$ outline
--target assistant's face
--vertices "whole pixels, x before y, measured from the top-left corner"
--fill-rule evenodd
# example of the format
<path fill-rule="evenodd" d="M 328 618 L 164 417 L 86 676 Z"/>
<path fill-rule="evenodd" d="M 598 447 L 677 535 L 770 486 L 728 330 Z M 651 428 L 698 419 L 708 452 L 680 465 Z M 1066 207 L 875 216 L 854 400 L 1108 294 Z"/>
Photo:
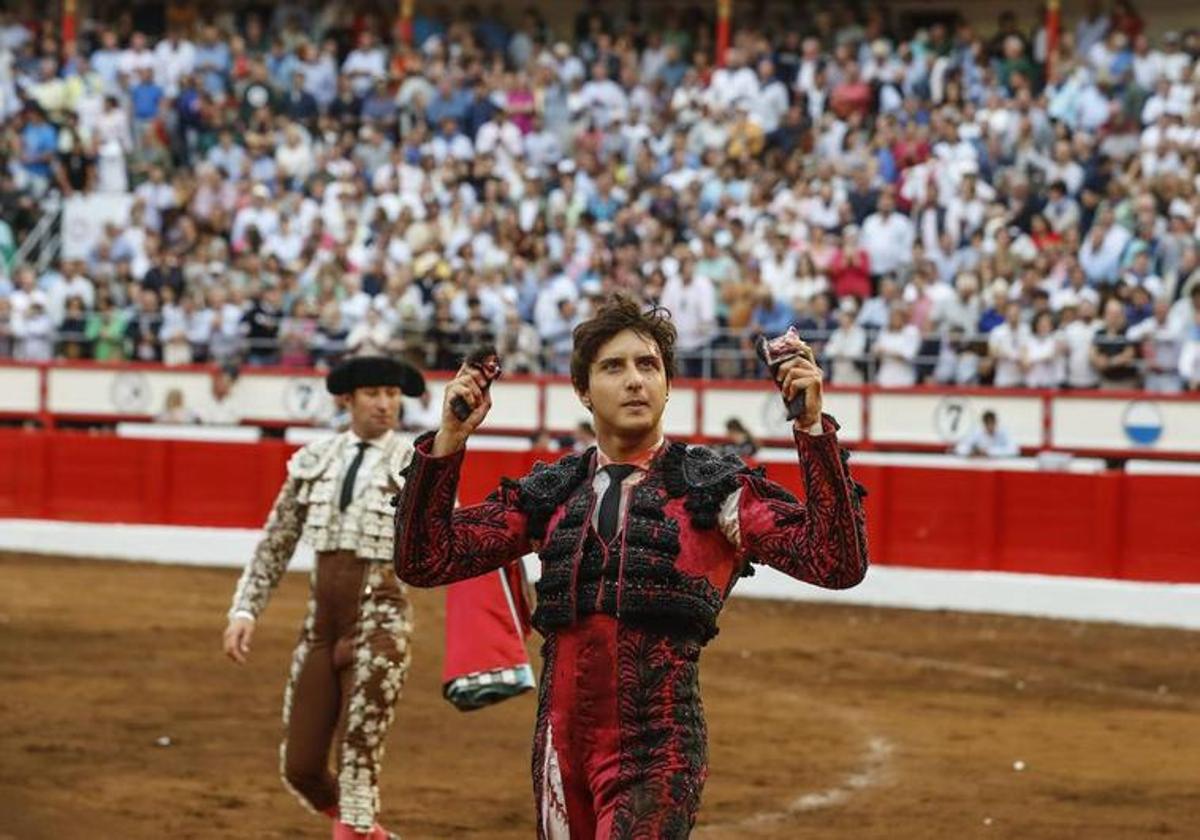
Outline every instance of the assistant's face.
<path fill-rule="evenodd" d="M 615 336 L 601 347 L 590 367 L 588 391 L 579 395 L 585 404 L 591 406 L 597 432 L 605 431 L 623 436 L 642 434 L 661 427 L 669 388 L 662 356 L 657 344 L 650 338 L 632 330 L 625 330 Z"/>
<path fill-rule="evenodd" d="M 400 388 L 393 386 L 357 387 L 347 399 L 351 418 L 351 428 L 361 439 L 370 440 L 379 437 L 397 425 L 402 396 Z"/>

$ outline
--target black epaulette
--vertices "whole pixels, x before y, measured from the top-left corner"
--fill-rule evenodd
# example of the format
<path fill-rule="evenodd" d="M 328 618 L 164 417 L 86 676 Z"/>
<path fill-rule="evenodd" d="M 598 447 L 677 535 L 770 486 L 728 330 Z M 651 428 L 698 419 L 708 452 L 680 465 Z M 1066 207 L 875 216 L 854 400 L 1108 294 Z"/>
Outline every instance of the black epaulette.
<path fill-rule="evenodd" d="M 531 472 L 516 482 L 518 507 L 528 516 L 528 534 L 531 539 L 540 540 L 544 538 L 547 525 L 555 510 L 568 499 L 571 494 L 587 476 L 592 458 L 592 448 L 582 453 L 567 455 L 551 465 L 540 461 L 534 465 Z"/>
<path fill-rule="evenodd" d="M 699 529 L 710 529 L 716 526 L 719 511 L 726 498 L 739 488 L 738 476 L 748 473 L 750 468 L 734 453 L 721 453 L 707 446 L 672 443 L 668 452 L 664 454 L 664 482 L 670 497 L 686 497 L 684 507 L 691 515 L 692 524 Z"/>

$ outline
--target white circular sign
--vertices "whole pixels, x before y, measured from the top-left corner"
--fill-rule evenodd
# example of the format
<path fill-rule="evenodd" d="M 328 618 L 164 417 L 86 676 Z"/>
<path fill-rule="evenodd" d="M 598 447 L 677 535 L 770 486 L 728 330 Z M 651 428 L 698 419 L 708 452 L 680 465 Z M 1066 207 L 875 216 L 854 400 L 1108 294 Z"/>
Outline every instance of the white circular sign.
<path fill-rule="evenodd" d="M 975 413 L 970 400 L 964 397 L 946 397 L 939 402 L 934 413 L 934 423 L 937 434 L 944 441 L 948 443 L 955 443 L 966 437 L 974 427 L 976 423 Z"/>
<path fill-rule="evenodd" d="M 150 401 L 150 389 L 148 380 L 144 373 L 134 371 L 127 371 L 116 374 L 110 387 L 110 397 L 112 404 L 118 413 L 135 414 L 147 413 Z"/>
<path fill-rule="evenodd" d="M 283 400 L 285 411 L 289 417 L 297 419 L 312 419 L 316 417 L 322 408 L 323 403 L 324 389 L 319 380 L 303 378 L 294 378 L 289 380 L 285 388 Z"/>

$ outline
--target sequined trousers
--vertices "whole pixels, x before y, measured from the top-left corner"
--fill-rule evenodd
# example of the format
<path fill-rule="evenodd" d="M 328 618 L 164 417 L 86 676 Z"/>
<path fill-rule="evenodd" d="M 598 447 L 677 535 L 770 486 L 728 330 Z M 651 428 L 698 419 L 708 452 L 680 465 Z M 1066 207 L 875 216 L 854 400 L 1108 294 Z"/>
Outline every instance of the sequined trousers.
<path fill-rule="evenodd" d="M 312 810 L 325 813 L 336 805 L 341 822 L 363 832 L 373 827 L 380 804 L 378 785 L 386 738 L 409 666 L 412 613 L 405 586 L 396 579 L 389 564 L 361 560 L 351 552 L 320 552 L 312 574 L 308 611 L 293 658 L 283 706 L 284 735 L 280 753 L 281 772 L 286 785 Z"/>

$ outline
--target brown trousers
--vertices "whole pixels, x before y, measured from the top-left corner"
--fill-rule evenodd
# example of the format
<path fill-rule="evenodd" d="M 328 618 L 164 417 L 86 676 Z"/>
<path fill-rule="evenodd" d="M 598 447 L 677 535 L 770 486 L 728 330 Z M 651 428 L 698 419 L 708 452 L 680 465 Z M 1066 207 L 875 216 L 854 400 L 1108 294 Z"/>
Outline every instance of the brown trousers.
<path fill-rule="evenodd" d="M 348 552 L 320 553 L 312 577 L 312 595 L 307 616 L 293 658 L 291 674 L 285 694 L 283 716 L 285 734 L 281 749 L 281 768 L 285 784 L 315 811 L 324 812 L 337 805 L 341 822 L 366 832 L 374 825 L 379 807 L 378 781 L 386 737 L 410 661 L 411 610 L 404 585 L 397 580 L 389 564 L 360 560 Z M 331 750 L 336 756 L 337 775 L 330 770 Z"/>

